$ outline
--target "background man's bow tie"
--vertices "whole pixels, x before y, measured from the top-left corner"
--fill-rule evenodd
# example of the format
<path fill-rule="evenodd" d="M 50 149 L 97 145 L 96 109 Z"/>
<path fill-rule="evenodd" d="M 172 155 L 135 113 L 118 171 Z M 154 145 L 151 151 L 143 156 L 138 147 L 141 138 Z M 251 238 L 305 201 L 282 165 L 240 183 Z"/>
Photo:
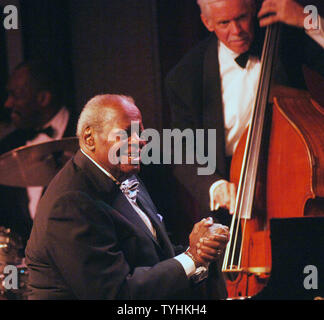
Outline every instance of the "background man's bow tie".
<path fill-rule="evenodd" d="M 55 132 L 55 130 L 50 126 L 47 127 L 42 129 L 37 129 L 39 130 L 33 129 L 28 131 L 27 134 L 28 139 L 34 139 L 37 135 L 42 133 L 45 134 L 51 138 L 54 136 Z"/>
<path fill-rule="evenodd" d="M 123 193 L 129 198 L 134 201 L 136 201 L 136 197 L 139 190 L 138 188 L 139 186 L 139 182 L 136 180 L 130 180 L 128 179 L 121 183 L 120 188 Z"/>

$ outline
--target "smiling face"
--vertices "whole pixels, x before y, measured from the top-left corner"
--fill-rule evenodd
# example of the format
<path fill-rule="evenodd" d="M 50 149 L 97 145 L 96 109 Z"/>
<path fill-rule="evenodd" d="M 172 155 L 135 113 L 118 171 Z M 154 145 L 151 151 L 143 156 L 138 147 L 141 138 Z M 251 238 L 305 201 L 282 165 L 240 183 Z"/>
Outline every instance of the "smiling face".
<path fill-rule="evenodd" d="M 84 132 L 91 132 L 88 138 L 91 136 L 93 140 L 93 147 L 90 155 L 96 162 L 113 175 L 116 179 L 121 180 L 140 171 L 140 152 L 145 143 L 139 137 L 140 133 L 143 129 L 142 118 L 141 114 L 139 110 L 132 101 L 121 97 L 118 102 L 102 110 L 103 121 L 100 129 L 87 128 Z M 138 130 L 131 130 L 133 126 L 137 126 Z"/>
<path fill-rule="evenodd" d="M 201 19 L 208 30 L 215 33 L 219 40 L 223 43 L 230 49 L 236 53 L 239 54 L 243 53 L 249 50 L 254 38 L 254 17 L 255 9 L 254 11 L 253 1 L 249 0 L 214 0 L 203 5 L 202 10 Z"/>

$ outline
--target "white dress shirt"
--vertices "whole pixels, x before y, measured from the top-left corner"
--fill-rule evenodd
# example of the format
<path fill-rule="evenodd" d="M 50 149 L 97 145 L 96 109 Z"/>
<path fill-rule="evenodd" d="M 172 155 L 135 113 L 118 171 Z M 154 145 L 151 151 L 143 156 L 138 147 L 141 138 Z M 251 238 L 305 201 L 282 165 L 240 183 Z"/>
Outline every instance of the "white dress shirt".
<path fill-rule="evenodd" d="M 233 154 L 239 140 L 244 131 L 247 127 L 251 119 L 253 107 L 258 85 L 261 67 L 261 64 L 259 59 L 255 57 L 250 58 L 247 63 L 246 68 L 241 68 L 235 61 L 235 59 L 238 55 L 225 46 L 222 42 L 219 42 L 219 49 L 220 73 L 222 98 L 223 104 L 224 123 L 226 147 L 226 155 L 230 156 Z"/>
<path fill-rule="evenodd" d="M 48 123 L 43 126 L 43 128 L 52 127 L 54 131 L 53 137 L 50 137 L 44 133 L 38 134 L 35 138 L 31 140 L 26 142 L 26 146 L 47 142 L 55 140 L 62 139 L 68 123 L 69 119 L 69 112 L 64 106 Z M 31 218 L 34 219 L 38 203 L 41 197 L 44 187 L 40 186 L 34 186 L 32 187 L 27 187 L 27 191 L 29 202 L 29 210 Z"/>

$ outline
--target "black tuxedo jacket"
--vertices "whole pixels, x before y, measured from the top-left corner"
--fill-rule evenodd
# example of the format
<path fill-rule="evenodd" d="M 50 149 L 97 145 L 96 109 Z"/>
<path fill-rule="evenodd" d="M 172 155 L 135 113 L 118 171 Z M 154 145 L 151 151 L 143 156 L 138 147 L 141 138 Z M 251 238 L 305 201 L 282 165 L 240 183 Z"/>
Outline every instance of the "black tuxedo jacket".
<path fill-rule="evenodd" d="M 15 233 L 22 237 L 23 247 L 24 248 L 29 236 L 32 226 L 32 219 L 31 219 L 28 207 L 28 198 L 26 188 L 4 186 L 0 185 L 0 226 L 4 226 L 11 229 Z M 0 141 L 0 155 L 19 147 L 24 146 L 29 137 L 23 130 L 15 130 Z M 68 137 L 75 136 L 76 124 L 74 116 L 70 114 L 68 125 L 64 133 L 64 137 Z"/>
<path fill-rule="evenodd" d="M 215 174 L 207 176 L 197 176 L 197 165 L 180 165 L 174 166 L 174 175 L 183 185 L 198 205 L 202 217 L 209 211 L 209 188 L 212 183 L 222 178 L 229 179 L 230 159 L 226 158 L 225 153 L 224 124 L 218 55 L 218 38 L 213 34 L 190 51 L 184 57 L 168 74 L 165 82 L 166 92 L 169 102 L 172 118 L 172 127 L 183 130 L 187 128 L 196 129 L 216 129 L 217 133 L 216 146 L 217 156 Z M 277 84 L 305 89 L 305 84 L 302 69 L 303 64 L 324 76 L 324 50 L 308 36 L 304 32 L 291 27 L 283 26 L 276 70 L 274 72 Z M 254 45 L 257 49 L 262 47 L 263 31 L 257 28 L 256 42 Z"/>
<path fill-rule="evenodd" d="M 228 167 L 225 154 L 224 122 L 223 118 L 222 99 L 219 76 L 218 49 L 218 41 L 215 36 L 211 36 L 189 52 L 169 74 L 166 79 L 166 91 L 171 109 L 172 121 L 172 127 L 183 130 L 187 128 L 195 129 L 216 129 L 216 151 L 217 155 L 215 171 L 213 175 L 197 176 L 197 165 L 180 165 L 174 166 L 174 175 L 184 186 L 193 198 L 195 199 L 199 206 L 201 216 L 205 216 L 209 211 L 209 188 L 212 183 L 223 177 L 228 177 Z M 207 140 L 205 134 L 205 145 Z"/>
<path fill-rule="evenodd" d="M 132 207 L 124 195 L 111 179 L 109 178 L 78 150 L 74 158 L 70 160 L 50 184 L 40 202 L 26 250 L 26 262 L 28 267 L 31 292 L 30 299 L 165 299 L 198 297 L 193 294 L 198 288 L 193 289 L 180 263 L 172 258 L 176 253 L 168 237 L 163 224 L 158 217 L 156 209 L 142 182 L 138 195 L 138 201 L 150 219 L 157 232 L 157 241 L 153 236 L 142 220 Z"/>

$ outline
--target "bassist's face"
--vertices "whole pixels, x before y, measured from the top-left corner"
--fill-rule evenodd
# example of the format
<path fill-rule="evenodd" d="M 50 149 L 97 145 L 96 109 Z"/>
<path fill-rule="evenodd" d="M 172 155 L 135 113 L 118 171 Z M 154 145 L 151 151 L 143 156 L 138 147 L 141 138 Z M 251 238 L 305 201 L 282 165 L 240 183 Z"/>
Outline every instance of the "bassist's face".
<path fill-rule="evenodd" d="M 254 37 L 254 20 L 255 10 L 252 2 L 248 0 L 234 0 L 230 1 L 226 0 L 217 0 L 207 4 L 206 10 L 202 10 L 201 18 L 203 22 L 208 30 L 215 33 L 219 40 L 225 44 L 230 49 L 236 53 L 240 54 L 245 52 L 249 49 Z"/>

